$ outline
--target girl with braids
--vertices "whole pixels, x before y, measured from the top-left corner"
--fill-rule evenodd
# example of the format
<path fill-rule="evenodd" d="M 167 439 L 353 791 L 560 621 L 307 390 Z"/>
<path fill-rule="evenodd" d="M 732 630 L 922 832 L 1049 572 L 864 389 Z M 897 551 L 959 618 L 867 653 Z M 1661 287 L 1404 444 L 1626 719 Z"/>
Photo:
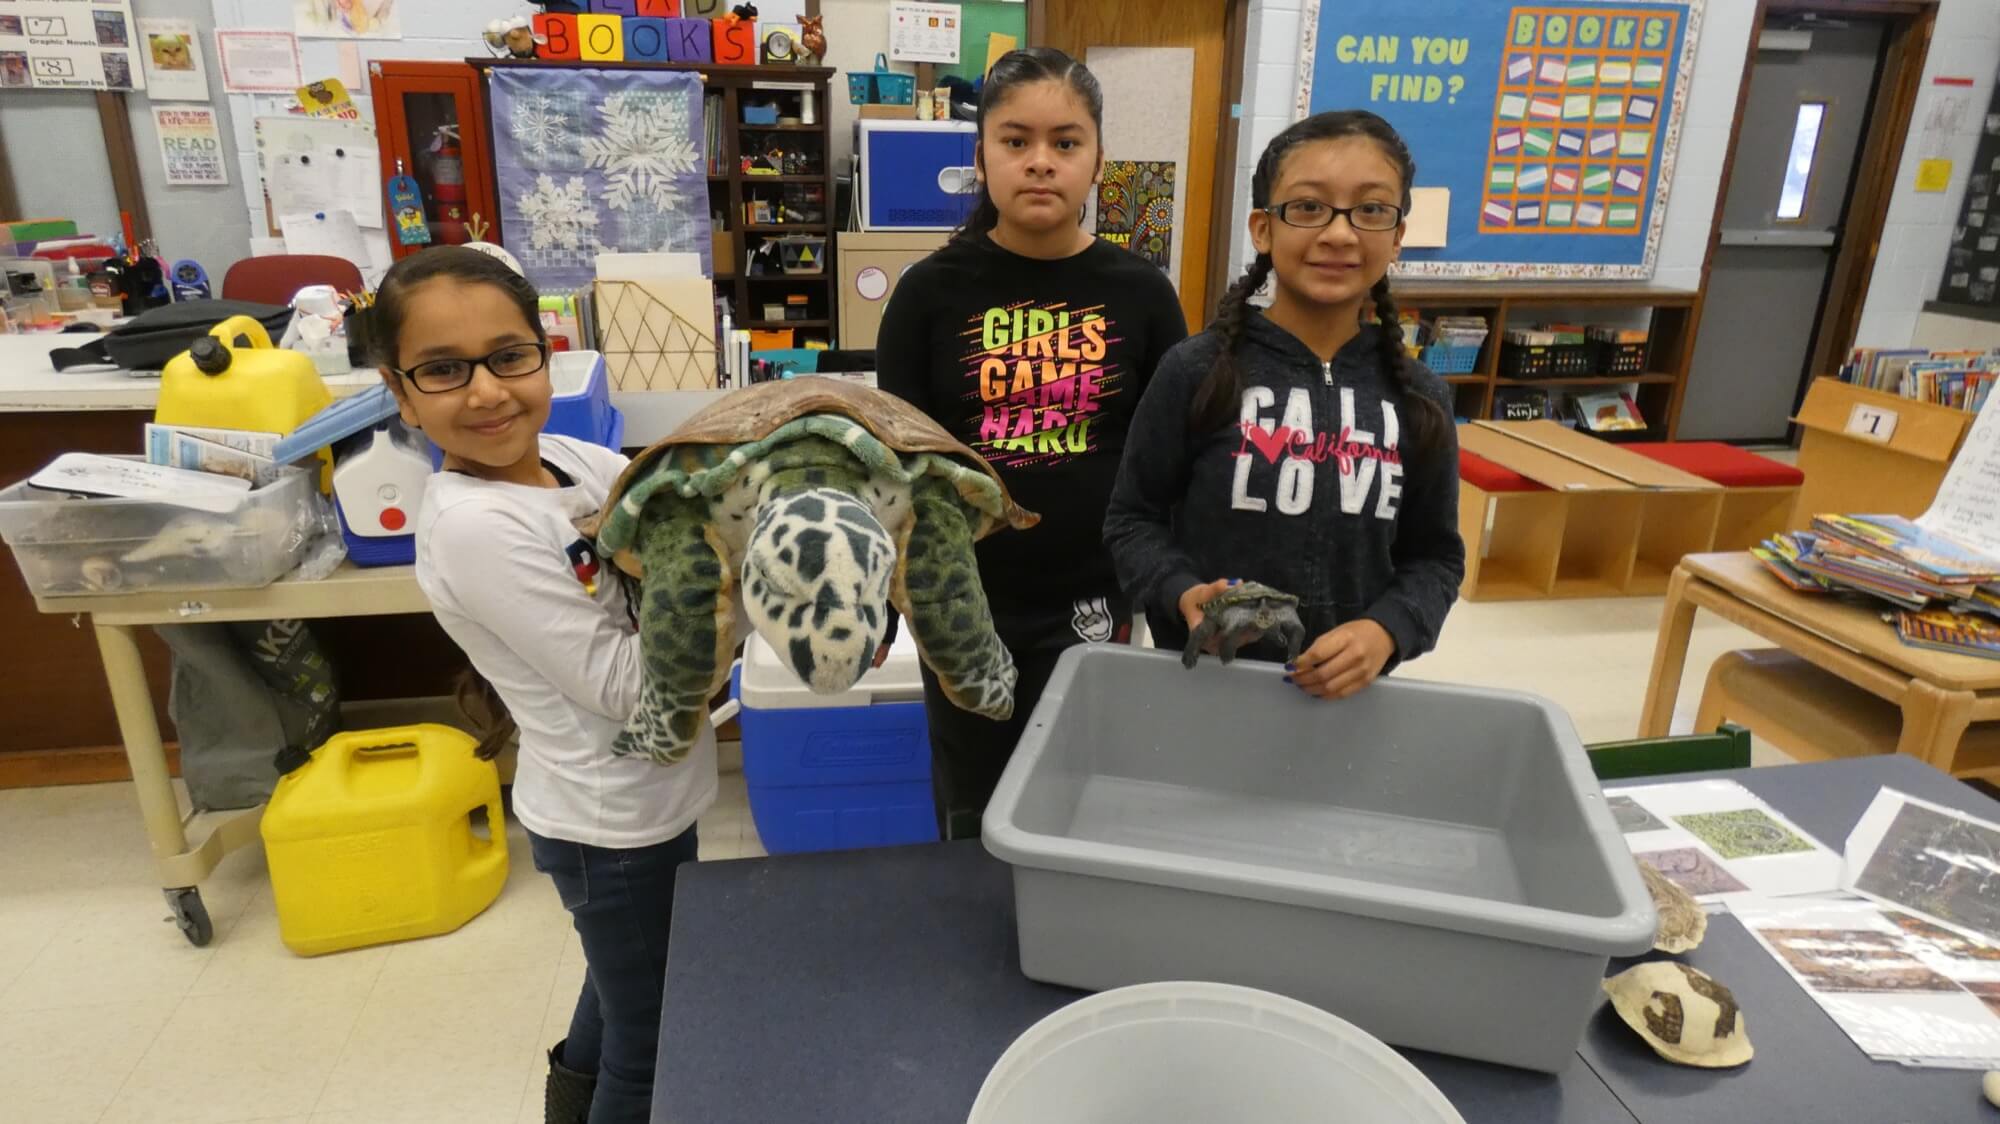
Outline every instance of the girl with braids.
<path fill-rule="evenodd" d="M 1300 596 L 1301 618 L 1313 640 L 1287 679 L 1312 696 L 1340 699 L 1364 688 L 1385 671 L 1432 648 L 1463 577 L 1464 549 L 1457 528 L 1457 450 L 1448 391 L 1441 379 L 1407 355 L 1386 273 L 1399 252 L 1415 168 L 1406 146 L 1386 121 L 1370 112 L 1325 112 L 1294 124 L 1269 143 L 1255 170 L 1248 227 L 1258 257 L 1222 299 L 1214 324 L 1168 353 L 1139 405 L 1103 532 L 1125 591 L 1144 606 L 1157 644 L 1178 650 L 1201 619 L 1200 605 L 1235 581 L 1254 580 Z M 1249 303 L 1268 278 L 1275 280 L 1273 301 L 1263 312 Z M 1245 654 L 1281 660 L 1282 650 L 1267 642 Z"/>
<path fill-rule="evenodd" d="M 946 838 L 977 836 L 981 814 L 1062 650 L 1081 642 L 1127 639 L 1132 607 L 1123 597 L 1100 534 L 1130 420 L 1155 365 L 1187 333 L 1176 294 L 1164 273 L 1144 259 L 1080 229 L 1085 205 L 1102 172 L 1102 93 L 1091 72 L 1059 50 L 1036 48 L 1009 52 L 996 61 L 984 80 L 978 115 L 978 208 L 943 248 L 909 269 L 896 285 L 877 336 L 878 386 L 909 401 L 991 462 L 1021 505 L 1043 517 L 1034 529 L 989 537 L 978 545 L 979 572 L 999 631 L 1019 672 L 1012 720 L 996 723 L 947 703 L 927 668 L 924 673 L 933 757 L 933 784 L 940 826 Z"/>

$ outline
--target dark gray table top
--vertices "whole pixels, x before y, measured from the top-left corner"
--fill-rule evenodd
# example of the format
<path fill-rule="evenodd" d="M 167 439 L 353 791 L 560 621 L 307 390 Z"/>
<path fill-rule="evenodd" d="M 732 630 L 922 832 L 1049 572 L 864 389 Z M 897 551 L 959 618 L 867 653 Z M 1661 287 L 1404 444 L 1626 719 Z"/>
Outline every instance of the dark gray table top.
<path fill-rule="evenodd" d="M 653 1124 L 757 1124 L 793 1118 L 827 1124 L 943 1124 L 963 1120 L 990 1066 L 1023 1030 L 1082 993 L 1035 983 L 1019 973 L 1009 869 L 969 843 L 690 865 L 679 876 L 656 1083 Z M 1661 1063 L 1610 1015 L 1593 1020 L 1579 1059 L 1553 1076 L 1404 1050 L 1471 1124 L 1761 1124 L 1765 1121 L 1918 1122 L 2000 1119 L 1979 1100 L 1977 1073 L 1911 1070 L 1866 1059 L 1732 918 L 1717 917 L 1691 962 L 1729 983 L 1744 1002 L 1758 1057 L 1740 1072 L 1694 1071 Z M 1897 758 L 1709 774 L 1738 780 L 1835 849 L 1882 785 L 1992 817 L 1994 803 L 1913 760 Z"/>
<path fill-rule="evenodd" d="M 1716 915 L 1700 948 L 1680 958 L 1730 986 L 1741 1004 L 1756 1055 L 1750 1064 L 1737 1070 L 1709 1071 L 1662 1064 L 1606 1007 L 1592 1020 L 1580 1053 L 1640 1121 L 1737 1122 L 1818 1121 L 1863 1124 L 1939 1124 L 2000 1121 L 2000 1113 L 1982 1099 L 1978 1071 L 1916 1069 L 1869 1059 L 1732 916 Z M 1663 778 L 1645 784 L 1721 776 L 1741 783 L 1832 849 L 1843 851 L 1847 834 L 1881 787 L 1891 788 L 1988 819 L 2000 817 L 2000 804 L 1909 757 L 1895 757 Z M 1613 962 L 1614 973 L 1638 961 Z"/>

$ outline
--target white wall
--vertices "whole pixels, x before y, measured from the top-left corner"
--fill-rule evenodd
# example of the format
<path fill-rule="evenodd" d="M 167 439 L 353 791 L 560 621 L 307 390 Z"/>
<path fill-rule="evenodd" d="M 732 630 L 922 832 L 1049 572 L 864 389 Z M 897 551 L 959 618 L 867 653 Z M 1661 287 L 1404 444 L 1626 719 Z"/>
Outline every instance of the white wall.
<path fill-rule="evenodd" d="M 1920 144 L 1914 128 L 1899 173 L 1857 342 L 1865 346 L 1910 345 L 1922 304 L 1934 296 L 2000 58 L 2000 0 L 1942 0 L 1915 118 L 1920 123 L 1943 88 L 1929 84 L 1937 74 L 1974 76 L 1971 111 L 1942 153 L 1956 162 L 1951 188 L 1943 194 L 1919 194 L 1912 190 Z M 1699 286 L 1733 118 L 1753 28 L 1754 5 L 1745 0 L 1707 0 L 1654 281 L 1663 286 L 1690 290 Z M 1303 0 L 1252 0 L 1236 173 L 1237 224 L 1231 235 L 1231 261 L 1246 265 L 1252 255 L 1241 223 L 1250 201 L 1249 177 L 1266 143 L 1292 121 Z M 1421 171 L 1424 160 L 1422 138 L 1408 138 Z"/>
<path fill-rule="evenodd" d="M 1660 285 L 1685 289 L 1697 289 L 1747 48 L 1754 6 L 1746 0 L 1710 0 L 1706 6 L 1654 281 Z M 1231 261 L 1245 266 L 1253 255 L 1242 223 L 1249 206 L 1251 173 L 1266 144 L 1293 120 L 1295 96 L 1300 78 L 1297 63 L 1304 7 L 1302 0 L 1252 0 L 1248 21 L 1244 100 L 1241 108 L 1236 191 L 1238 220 L 1232 232 Z M 1422 137 L 1406 137 L 1419 168 L 1419 186 L 1423 183 L 1424 150 Z"/>
<path fill-rule="evenodd" d="M 1857 346 L 1898 347 L 1930 344 L 1916 333 L 1921 306 L 1936 295 L 1952 230 L 1960 211 L 1979 135 L 1992 94 L 1995 72 L 2000 66 L 2000 3 L 1995 0 L 1942 0 L 1909 138 L 1897 178 L 1857 338 Z M 1913 189 L 1918 161 L 1924 157 L 1920 134 L 1933 100 L 1952 89 L 1930 84 L 1939 75 L 1972 77 L 1971 106 L 1961 129 L 1950 137 L 1939 154 L 1955 162 L 1950 188 L 1944 193 L 1917 193 Z"/>

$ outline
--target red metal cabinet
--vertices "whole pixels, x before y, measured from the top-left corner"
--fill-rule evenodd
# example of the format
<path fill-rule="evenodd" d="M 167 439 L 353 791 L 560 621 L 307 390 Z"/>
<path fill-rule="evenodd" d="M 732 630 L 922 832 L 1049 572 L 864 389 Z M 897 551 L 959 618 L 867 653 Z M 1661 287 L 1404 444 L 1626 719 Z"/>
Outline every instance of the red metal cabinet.
<path fill-rule="evenodd" d="M 383 60 L 368 64 L 384 180 L 397 174 L 398 164 L 419 182 L 433 244 L 467 243 L 482 227 L 486 240 L 497 240 L 498 215 L 481 74 L 464 62 Z M 394 217 L 385 206 L 394 256 L 400 259 L 422 246 L 403 246 L 395 235 Z"/>

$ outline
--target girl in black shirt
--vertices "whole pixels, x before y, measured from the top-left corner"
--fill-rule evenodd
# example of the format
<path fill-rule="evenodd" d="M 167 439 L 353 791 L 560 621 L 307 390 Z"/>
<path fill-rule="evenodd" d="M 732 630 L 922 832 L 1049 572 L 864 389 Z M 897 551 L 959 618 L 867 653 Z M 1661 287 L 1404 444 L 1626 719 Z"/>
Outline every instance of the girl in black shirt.
<path fill-rule="evenodd" d="M 1032 530 L 999 533 L 978 544 L 981 577 L 1000 634 L 1019 670 L 1014 717 L 1003 724 L 958 710 L 945 700 L 927 669 L 925 680 L 940 827 L 946 838 L 977 836 L 984 807 L 1061 651 L 1077 642 L 1127 640 L 1132 607 L 1122 594 L 1100 534 L 1131 418 L 1158 359 L 1187 334 L 1177 295 L 1165 274 L 1145 259 L 1081 230 L 1080 217 L 1103 168 L 1101 90 L 1089 70 L 1058 50 L 1037 48 L 1009 52 L 994 64 L 982 89 L 976 162 L 982 192 L 977 209 L 947 245 L 907 271 L 891 295 L 878 336 L 878 386 L 914 404 L 993 464 L 1019 504 L 1043 517 Z"/>

